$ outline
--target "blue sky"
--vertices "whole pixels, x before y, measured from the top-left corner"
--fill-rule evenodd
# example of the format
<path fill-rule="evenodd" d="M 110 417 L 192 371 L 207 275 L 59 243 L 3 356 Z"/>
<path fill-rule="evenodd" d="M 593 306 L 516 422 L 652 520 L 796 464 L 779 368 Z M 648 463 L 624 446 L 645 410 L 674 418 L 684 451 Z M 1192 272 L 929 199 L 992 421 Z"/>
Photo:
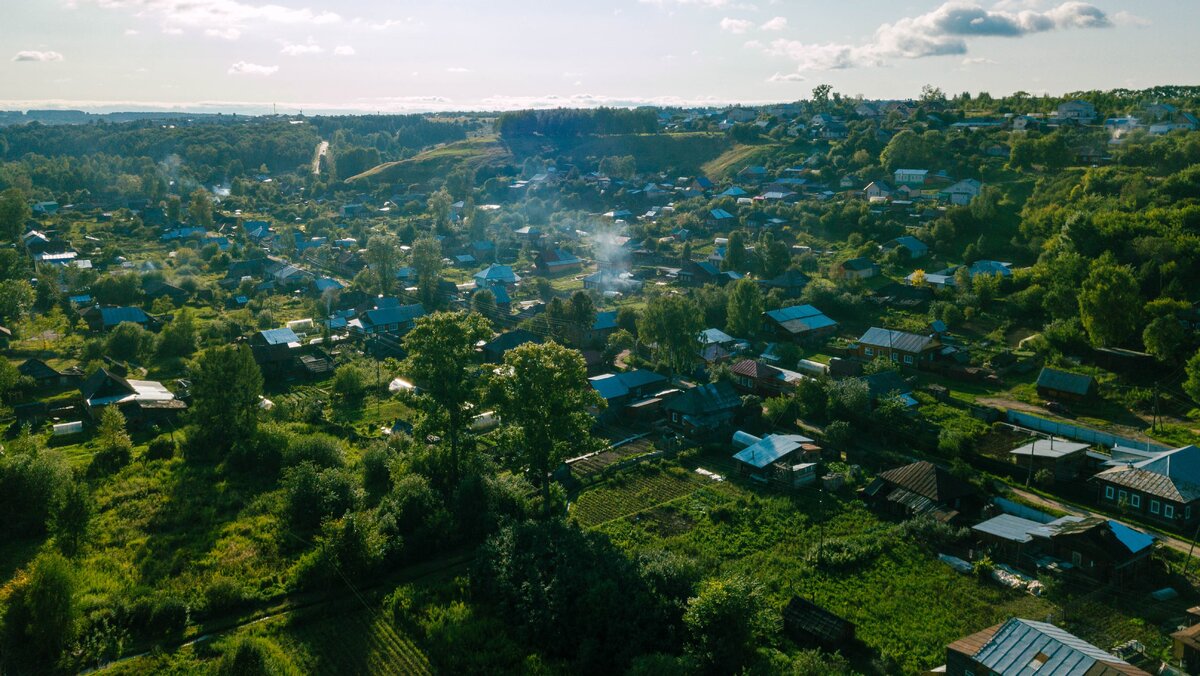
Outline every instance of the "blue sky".
<path fill-rule="evenodd" d="M 0 55 L 0 108 L 79 107 L 94 109 L 180 108 L 264 113 L 276 102 L 282 112 L 443 110 L 565 105 L 790 101 L 808 97 L 815 84 L 828 83 L 843 94 L 880 98 L 916 96 L 925 82 L 953 91 L 1056 93 L 1083 89 L 1196 83 L 1192 71 L 1200 56 L 1194 29 L 1200 25 L 1200 3 L 1189 0 L 1019 0 L 895 2 L 876 0 L 611 0 L 441 1 L 315 0 L 0 0 L 0 44 L 12 53 Z"/>

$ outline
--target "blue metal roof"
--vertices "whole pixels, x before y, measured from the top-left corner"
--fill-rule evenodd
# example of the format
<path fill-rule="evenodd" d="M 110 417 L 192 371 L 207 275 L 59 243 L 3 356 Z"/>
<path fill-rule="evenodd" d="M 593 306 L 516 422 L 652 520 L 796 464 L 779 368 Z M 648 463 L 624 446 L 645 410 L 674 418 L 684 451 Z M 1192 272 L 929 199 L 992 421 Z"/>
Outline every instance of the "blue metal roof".
<path fill-rule="evenodd" d="M 1133 553 L 1137 553 L 1150 546 L 1154 543 L 1155 539 L 1153 536 L 1131 528 L 1119 522 L 1109 519 L 1108 524 L 1115 537 Z"/>
<path fill-rule="evenodd" d="M 417 319 L 425 314 L 423 307 L 419 304 L 406 305 L 372 309 L 363 313 L 363 318 L 369 323 L 377 326 L 381 325 L 402 324 Z"/>
<path fill-rule="evenodd" d="M 720 330 L 715 328 L 710 328 L 701 332 L 700 337 L 700 341 L 704 344 L 716 344 L 734 342 L 735 338 Z"/>
<path fill-rule="evenodd" d="M 812 305 L 798 305 L 770 311 L 766 313 L 770 319 L 780 322 L 823 315 L 823 313 Z"/>
<path fill-rule="evenodd" d="M 1037 672 L 1059 676 L 1084 676 L 1100 662 L 1123 665 L 1127 663 L 1066 631 L 1048 623 L 1014 618 L 1007 621 L 972 658 L 994 673 L 1005 675 Z"/>
<path fill-rule="evenodd" d="M 268 345 L 272 345 L 287 344 L 295 342 L 299 342 L 299 338 L 291 328 L 279 328 L 261 331 L 260 333 Z"/>
<path fill-rule="evenodd" d="M 100 309 L 101 318 L 104 326 L 115 326 L 123 322 L 129 322 L 141 324 L 148 322 L 148 316 L 144 311 L 139 308 L 131 307 L 105 307 Z"/>
<path fill-rule="evenodd" d="M 733 456 L 736 460 L 759 469 L 767 466 L 799 448 L 803 444 L 812 442 L 812 439 L 799 435 L 768 435 L 768 436 L 749 446 Z"/>
<path fill-rule="evenodd" d="M 596 313 L 594 322 L 592 326 L 592 331 L 597 331 L 613 329 L 617 327 L 616 319 L 618 314 L 617 311 L 605 311 Z"/>

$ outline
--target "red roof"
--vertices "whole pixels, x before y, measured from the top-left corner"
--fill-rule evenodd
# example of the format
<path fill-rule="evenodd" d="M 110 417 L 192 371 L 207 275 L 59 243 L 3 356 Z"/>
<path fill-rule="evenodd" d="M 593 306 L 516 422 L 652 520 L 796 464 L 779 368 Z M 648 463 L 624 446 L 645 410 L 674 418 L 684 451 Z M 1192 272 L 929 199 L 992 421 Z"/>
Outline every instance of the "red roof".
<path fill-rule="evenodd" d="M 743 359 L 732 366 L 733 373 L 755 379 L 767 379 L 779 377 L 780 372 L 779 370 L 755 360 Z"/>

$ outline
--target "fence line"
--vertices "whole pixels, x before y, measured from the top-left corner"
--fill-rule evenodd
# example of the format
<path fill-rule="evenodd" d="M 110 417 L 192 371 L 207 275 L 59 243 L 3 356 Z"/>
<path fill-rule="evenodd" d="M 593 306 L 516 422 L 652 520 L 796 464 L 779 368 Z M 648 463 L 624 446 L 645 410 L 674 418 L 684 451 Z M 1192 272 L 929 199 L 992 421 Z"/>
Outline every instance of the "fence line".
<path fill-rule="evenodd" d="M 1051 420 L 1026 413 L 1009 409 L 1006 413 L 1007 420 L 1011 423 L 1050 434 L 1083 442 L 1102 445 L 1107 448 L 1111 448 L 1115 445 L 1149 451 L 1162 451 L 1171 450 L 1168 446 L 1148 441 L 1137 441 L 1090 428 Z"/>

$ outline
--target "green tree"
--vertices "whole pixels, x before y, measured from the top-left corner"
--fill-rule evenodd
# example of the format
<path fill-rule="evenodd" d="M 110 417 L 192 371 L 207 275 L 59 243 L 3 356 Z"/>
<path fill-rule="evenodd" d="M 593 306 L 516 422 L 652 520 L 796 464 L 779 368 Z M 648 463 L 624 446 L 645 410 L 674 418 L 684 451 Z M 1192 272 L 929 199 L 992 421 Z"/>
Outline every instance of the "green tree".
<path fill-rule="evenodd" d="M 752 338 L 757 334 L 761 321 L 764 305 L 763 297 L 759 285 L 753 280 L 749 278 L 743 278 L 734 284 L 728 296 L 727 315 L 727 329 L 730 334 L 739 337 Z"/>
<path fill-rule="evenodd" d="M 439 297 L 440 274 L 443 260 L 441 247 L 437 240 L 431 237 L 426 236 L 418 238 L 414 243 L 412 250 L 412 266 L 417 276 L 419 300 L 427 311 L 434 311 L 440 306 Z"/>
<path fill-rule="evenodd" d="M 1078 299 L 1080 319 L 1093 346 L 1115 346 L 1121 344 L 1134 334 L 1139 323 L 1141 302 L 1138 293 L 1138 283 L 1131 270 L 1126 266 L 1117 265 L 1110 253 L 1094 261 L 1080 289 Z"/>
<path fill-rule="evenodd" d="M 0 282 L 0 322 L 10 325 L 23 318 L 27 315 L 35 300 L 34 290 L 27 280 L 21 279 L 10 279 Z"/>
<path fill-rule="evenodd" d="M 106 342 L 106 348 L 109 355 L 121 361 L 135 361 L 148 354 L 154 340 L 154 336 L 140 325 L 132 322 L 122 322 L 109 333 Z"/>
<path fill-rule="evenodd" d="M 198 188 L 191 193 L 189 201 L 188 210 L 189 218 L 192 224 L 198 227 L 210 228 L 213 224 L 213 203 L 210 194 L 203 188 Z"/>
<path fill-rule="evenodd" d="M 470 420 L 471 410 L 469 406 L 478 399 L 478 390 L 474 376 L 475 344 L 492 336 L 492 332 L 485 319 L 477 314 L 438 312 L 417 320 L 413 329 L 404 337 L 404 348 L 407 355 L 400 368 L 423 390 L 418 398 L 426 414 L 443 433 L 448 442 L 451 461 L 451 471 L 457 477 L 461 467 L 461 439 Z"/>
<path fill-rule="evenodd" d="M 238 444 L 249 442 L 257 430 L 263 381 L 261 372 L 248 347 L 243 345 L 207 349 L 197 360 L 192 375 L 192 391 L 191 420 L 195 426 L 199 443 L 215 445 L 215 450 L 226 451 Z"/>
<path fill-rule="evenodd" d="M 504 367 L 494 381 L 494 392 L 500 417 L 511 436 L 519 465 L 528 470 L 532 483 L 541 489 L 544 514 L 550 515 L 550 473 L 569 455 L 583 451 L 593 445 L 590 431 L 594 423 L 590 410 L 603 407 L 604 402 L 588 382 L 585 362 L 579 352 L 551 342 L 544 344 L 526 344 L 508 351 L 504 357 Z"/>
<path fill-rule="evenodd" d="M 1187 341 L 1187 332 L 1176 317 L 1168 315 L 1158 317 L 1150 321 L 1143 330 L 1142 339 L 1147 352 L 1163 363 L 1169 363 L 1177 357 Z"/>
<path fill-rule="evenodd" d="M 726 248 L 726 253 L 721 265 L 722 270 L 743 271 L 747 270 L 747 259 L 744 234 L 740 231 L 735 231 L 730 234 Z"/>
<path fill-rule="evenodd" d="M 50 532 L 54 535 L 56 544 L 66 556 L 74 556 L 87 540 L 94 508 L 89 489 L 86 483 L 72 480 L 67 486 L 62 498 L 56 506 L 50 522 Z"/>
<path fill-rule="evenodd" d="M 703 665 L 708 674 L 736 674 L 750 662 L 759 646 L 772 639 L 778 631 L 778 616 L 771 610 L 761 586 L 745 577 L 736 577 L 706 581 L 697 596 L 690 599 L 684 615 L 684 622 L 688 635 L 687 648 Z"/>
<path fill-rule="evenodd" d="M 1183 384 L 1184 391 L 1198 404 L 1200 404 L 1200 353 L 1199 351 L 1186 362 L 1185 368 L 1186 378 Z"/>
<path fill-rule="evenodd" d="M 429 199 L 427 205 L 428 211 L 434 220 L 435 226 L 440 230 L 447 230 L 450 224 L 451 208 L 454 200 L 450 193 L 444 188 L 442 188 L 432 194 Z"/>
<path fill-rule="evenodd" d="M 31 210 L 24 192 L 17 188 L 10 188 L 0 193 L 0 237 L 10 241 L 15 241 L 24 232 L 25 222 L 31 217 Z"/>
<path fill-rule="evenodd" d="M 596 311 L 593 301 L 586 291 L 580 290 L 573 293 L 570 299 L 568 310 L 569 319 L 574 329 L 576 344 L 582 346 L 584 337 L 595 323 Z"/>
<path fill-rule="evenodd" d="M 478 314 L 487 318 L 496 318 L 497 308 L 495 293 L 490 289 L 484 288 L 476 291 L 471 295 L 471 308 Z"/>
<path fill-rule="evenodd" d="M 374 273 L 378 281 L 378 288 L 382 294 L 389 295 L 394 287 L 397 279 L 396 275 L 399 268 L 400 258 L 400 249 L 399 240 L 391 233 L 373 234 L 368 241 L 365 255 L 365 259 L 369 267 Z"/>
<path fill-rule="evenodd" d="M 193 354 L 197 346 L 197 332 L 194 314 L 192 310 L 185 308 L 180 310 L 159 334 L 157 351 L 160 357 L 172 358 L 177 357 L 187 357 Z"/>
<path fill-rule="evenodd" d="M 76 585 L 72 565 L 57 552 L 47 552 L 38 556 L 31 565 L 27 576 L 18 577 L 3 614 L 2 635 L 4 649 L 0 654 L 6 655 L 6 661 L 35 673 L 55 672 L 55 664 L 76 636 L 81 613 L 75 599 Z"/>
<path fill-rule="evenodd" d="M 695 302 L 685 296 L 672 294 L 650 300 L 637 322 L 638 337 L 641 342 L 654 344 L 658 358 L 667 362 L 675 372 L 686 373 L 690 371 L 699 347 L 698 336 L 703 327 L 701 314 Z"/>

